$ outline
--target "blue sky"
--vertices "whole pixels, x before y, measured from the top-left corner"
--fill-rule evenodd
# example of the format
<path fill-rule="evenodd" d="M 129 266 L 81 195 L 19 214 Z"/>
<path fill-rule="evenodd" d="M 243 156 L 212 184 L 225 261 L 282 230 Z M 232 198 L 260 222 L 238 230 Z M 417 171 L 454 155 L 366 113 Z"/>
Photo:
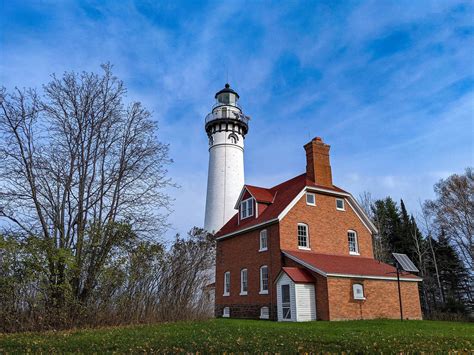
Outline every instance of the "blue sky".
<path fill-rule="evenodd" d="M 189 2 L 167 1 L 1 1 L 0 44 L 0 86 L 39 87 L 49 79 L 50 74 L 73 70 L 99 71 L 99 64 L 110 61 L 129 90 L 128 99 L 142 101 L 153 113 L 160 126 L 159 139 L 170 144 L 174 164 L 169 168 L 170 175 L 182 188 L 169 191 L 175 199 L 169 235 L 203 225 L 208 158 L 207 140 L 202 121 L 213 103 L 214 93 L 223 87 L 227 77 L 232 86 L 239 92 L 245 113 L 252 117 L 245 152 L 246 183 L 271 186 L 303 172 L 305 167 L 304 145 L 311 137 L 320 136 L 330 145 L 334 182 L 356 195 L 369 190 L 376 199 L 389 195 L 396 199 L 403 198 L 410 210 L 416 210 L 420 200 L 433 197 L 432 185 L 440 179 L 474 164 L 474 3 L 470 1 L 292 1 L 280 2 L 252 1 Z"/>

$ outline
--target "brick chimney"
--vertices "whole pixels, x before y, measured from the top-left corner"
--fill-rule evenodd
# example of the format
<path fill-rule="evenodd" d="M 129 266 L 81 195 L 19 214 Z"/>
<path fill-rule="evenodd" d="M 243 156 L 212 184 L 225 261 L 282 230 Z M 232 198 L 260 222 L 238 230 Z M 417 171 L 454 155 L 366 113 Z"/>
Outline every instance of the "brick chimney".
<path fill-rule="evenodd" d="M 315 184 L 330 187 L 332 187 L 332 176 L 329 155 L 330 146 L 324 143 L 320 137 L 316 137 L 304 146 L 306 153 L 306 159 L 307 163 L 306 168 L 306 173 L 307 179 L 314 182 Z"/>

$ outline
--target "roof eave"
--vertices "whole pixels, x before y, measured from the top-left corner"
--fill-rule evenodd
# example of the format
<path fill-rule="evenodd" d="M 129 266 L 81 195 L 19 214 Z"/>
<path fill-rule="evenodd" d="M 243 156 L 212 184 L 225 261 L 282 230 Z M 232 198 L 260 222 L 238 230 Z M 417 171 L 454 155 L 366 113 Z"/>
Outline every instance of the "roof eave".
<path fill-rule="evenodd" d="M 279 222 L 278 218 L 273 218 L 273 219 L 254 225 L 244 228 L 243 229 L 228 233 L 221 236 L 215 238 L 216 240 L 220 240 L 228 238 L 237 235 L 268 225 L 274 224 Z"/>

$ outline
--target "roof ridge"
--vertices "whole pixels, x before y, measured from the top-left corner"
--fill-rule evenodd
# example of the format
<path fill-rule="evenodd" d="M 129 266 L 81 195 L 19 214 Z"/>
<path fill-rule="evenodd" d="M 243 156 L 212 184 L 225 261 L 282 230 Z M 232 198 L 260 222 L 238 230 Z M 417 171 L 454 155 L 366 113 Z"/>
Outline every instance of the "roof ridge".
<path fill-rule="evenodd" d="M 244 185 L 245 187 L 256 188 L 270 191 L 272 189 L 270 188 L 259 186 L 247 184 Z"/>
<path fill-rule="evenodd" d="M 301 177 L 306 176 L 306 173 L 303 173 L 299 175 L 289 179 L 285 181 L 270 188 L 272 190 L 276 189 L 282 186 L 283 185 L 291 182 L 298 179 L 299 178 L 303 178 Z"/>

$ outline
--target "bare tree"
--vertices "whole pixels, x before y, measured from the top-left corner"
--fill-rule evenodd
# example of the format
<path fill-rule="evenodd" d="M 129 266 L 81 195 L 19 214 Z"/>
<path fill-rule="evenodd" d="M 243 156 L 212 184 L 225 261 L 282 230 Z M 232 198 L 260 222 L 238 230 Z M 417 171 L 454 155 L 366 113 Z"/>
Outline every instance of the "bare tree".
<path fill-rule="evenodd" d="M 430 215 L 426 208 L 425 209 L 420 200 L 420 208 L 421 212 L 418 217 L 418 221 L 421 221 L 420 225 L 423 226 L 424 233 L 428 242 L 429 249 L 435 272 L 436 282 L 438 289 L 441 302 L 443 303 L 445 302 L 444 297 L 443 290 L 441 286 L 440 276 L 436 254 L 433 245 L 433 237 L 432 222 L 430 219 Z"/>
<path fill-rule="evenodd" d="M 39 237 L 45 242 L 51 291 L 51 302 L 56 305 L 64 301 L 65 294 L 70 289 L 73 297 L 85 302 L 96 285 L 98 276 L 112 249 L 131 240 L 157 236 L 165 225 L 169 198 L 163 191 L 171 183 L 167 176 L 166 166 L 170 161 L 168 157 L 168 146 L 159 142 L 156 137 L 157 127 L 150 114 L 138 101 L 126 106 L 123 101 L 126 91 L 122 82 L 112 75 L 111 65 L 102 65 L 103 75 L 91 73 L 66 73 L 60 78 L 53 75 L 51 82 L 44 86 L 44 93 L 41 97 L 35 90 L 16 90 L 9 95 L 4 88 L 0 92 L 0 195 L 1 216 L 15 226 L 20 233 Z"/>
<path fill-rule="evenodd" d="M 464 175 L 453 174 L 448 178 L 437 183 L 434 187 L 436 195 L 436 200 L 426 201 L 424 207 L 427 213 L 431 215 L 439 229 L 443 229 L 451 242 L 455 245 L 466 267 L 472 275 L 474 268 L 474 173 L 472 168 L 467 168 Z"/>

